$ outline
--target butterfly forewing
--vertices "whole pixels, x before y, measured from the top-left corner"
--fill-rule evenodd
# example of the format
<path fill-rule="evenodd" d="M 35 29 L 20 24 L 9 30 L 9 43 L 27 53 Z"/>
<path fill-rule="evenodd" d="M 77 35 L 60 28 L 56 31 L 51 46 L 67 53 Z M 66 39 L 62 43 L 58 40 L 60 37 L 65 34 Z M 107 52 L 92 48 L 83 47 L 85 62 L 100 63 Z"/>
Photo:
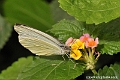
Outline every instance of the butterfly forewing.
<path fill-rule="evenodd" d="M 25 36 L 29 37 L 27 36 L 40 39 L 47 41 L 46 42 L 54 43 L 53 44 L 55 43 L 55 46 L 57 44 L 61 44 L 58 40 L 47 34 L 41 31 L 28 27 L 27 27 L 23 25 L 15 25 L 14 27 L 15 31 L 17 31 L 20 37 L 21 36 Z"/>
<path fill-rule="evenodd" d="M 21 25 L 15 25 L 14 27 L 15 31 L 19 34 L 19 41 L 23 46 L 31 51 L 31 52 L 36 54 L 37 55 L 58 55 L 56 54 L 60 55 L 65 54 L 64 51 L 59 45 L 61 45 L 61 43 L 57 40 L 51 36 L 47 34 L 32 28 Z"/>

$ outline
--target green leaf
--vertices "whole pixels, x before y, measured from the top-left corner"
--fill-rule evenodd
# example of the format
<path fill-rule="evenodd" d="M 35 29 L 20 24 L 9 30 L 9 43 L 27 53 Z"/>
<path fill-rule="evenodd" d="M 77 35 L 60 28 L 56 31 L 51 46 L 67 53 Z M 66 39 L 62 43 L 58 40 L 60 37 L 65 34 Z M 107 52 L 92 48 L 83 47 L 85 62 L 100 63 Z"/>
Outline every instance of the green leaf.
<path fill-rule="evenodd" d="M 74 16 L 77 20 L 84 21 L 89 24 L 95 23 L 96 24 L 102 23 L 103 22 L 107 22 L 117 18 L 120 17 L 120 7 L 119 9 L 120 5 L 119 6 L 120 2 L 119 0 L 59 0 L 60 6 L 63 10 L 67 11 L 70 15 Z"/>
<path fill-rule="evenodd" d="M 2 48 L 10 36 L 11 34 L 12 28 L 10 24 L 0 15 L 0 50 Z"/>
<path fill-rule="evenodd" d="M 58 36 L 60 41 L 61 39 L 64 43 L 69 37 L 79 38 L 83 33 L 84 27 L 83 29 L 84 24 L 74 20 L 73 21 L 65 20 L 61 20 L 60 22 L 52 26 L 54 27 L 49 31 L 52 33 Z"/>
<path fill-rule="evenodd" d="M 50 79 L 55 80 L 68 80 L 73 79 L 82 74 L 84 71 L 85 66 L 78 64 L 77 63 L 75 67 L 75 63 L 71 62 L 73 61 L 67 60 L 58 60 L 60 59 L 54 60 L 44 59 L 37 57 L 33 62 L 33 63 L 29 65 L 24 69 L 23 70 L 19 75 L 18 78 L 18 80 L 40 80 L 38 79 L 43 80 L 52 80 Z"/>
<path fill-rule="evenodd" d="M 67 13 L 66 11 L 62 10 L 59 6 L 58 0 L 53 0 L 50 5 L 51 11 L 53 17 L 55 22 L 57 22 L 63 19 L 74 20 L 74 17 L 73 17 L 68 14 Z"/>
<path fill-rule="evenodd" d="M 51 17 L 50 8 L 48 4 L 43 0 L 33 0 L 35 1 L 31 0 L 6 0 L 4 6 L 4 12 L 6 17 L 11 23 L 16 24 L 14 23 L 19 23 L 27 25 L 43 31 L 44 31 L 51 28 L 51 27 L 53 23 L 53 21 Z"/>
<path fill-rule="evenodd" d="M 107 54 L 111 55 L 116 54 L 119 52 L 120 52 L 120 41 L 116 42 L 117 41 L 108 41 L 100 40 L 100 44 L 99 44 L 98 48 L 102 48 L 97 50 L 100 50 L 100 53 L 103 54 Z"/>
<path fill-rule="evenodd" d="M 87 25 L 85 26 L 85 30 L 87 30 L 88 31 L 96 37 L 96 36 L 100 38 L 101 40 L 114 41 L 119 41 L 120 39 L 120 30 L 119 32 L 120 28 L 120 18 L 113 20 L 107 23 L 103 23 L 98 25 Z"/>
<path fill-rule="evenodd" d="M 97 75 L 96 76 L 104 78 L 102 79 L 101 80 L 120 80 L 120 71 L 119 67 L 120 69 L 120 64 L 114 63 L 116 64 L 109 66 L 111 67 L 106 66 L 102 69 L 99 70 Z M 98 78 L 94 79 L 91 80 L 100 80 L 100 79 L 101 78 Z M 105 77 L 106 77 L 106 78 L 105 79 Z M 108 77 L 108 78 L 107 79 L 107 77 Z"/>
<path fill-rule="evenodd" d="M 20 71 L 21 73 L 22 68 L 23 68 L 31 62 L 32 62 L 32 58 L 33 59 L 31 56 L 27 58 L 21 58 L 17 61 L 12 64 L 12 66 L 8 67 L 5 71 L 4 69 L 0 75 L 0 80 L 17 80 L 17 76 L 18 78 Z"/>

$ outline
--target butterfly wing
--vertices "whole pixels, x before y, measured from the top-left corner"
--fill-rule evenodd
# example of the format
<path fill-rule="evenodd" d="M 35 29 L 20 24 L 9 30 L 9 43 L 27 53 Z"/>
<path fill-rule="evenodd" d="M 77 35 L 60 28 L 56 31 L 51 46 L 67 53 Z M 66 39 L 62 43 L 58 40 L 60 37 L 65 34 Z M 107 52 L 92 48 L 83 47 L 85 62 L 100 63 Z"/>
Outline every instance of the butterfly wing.
<path fill-rule="evenodd" d="M 65 54 L 64 51 L 59 45 L 61 45 L 61 43 L 56 39 L 49 35 L 45 33 L 29 27 L 27 27 L 23 25 L 15 25 L 14 27 L 15 31 L 19 34 L 19 41 L 21 44 L 22 45 L 26 48 L 28 49 L 33 53 L 37 55 L 47 55 L 45 56 L 50 55 L 58 55 L 56 54 L 60 55 Z"/>

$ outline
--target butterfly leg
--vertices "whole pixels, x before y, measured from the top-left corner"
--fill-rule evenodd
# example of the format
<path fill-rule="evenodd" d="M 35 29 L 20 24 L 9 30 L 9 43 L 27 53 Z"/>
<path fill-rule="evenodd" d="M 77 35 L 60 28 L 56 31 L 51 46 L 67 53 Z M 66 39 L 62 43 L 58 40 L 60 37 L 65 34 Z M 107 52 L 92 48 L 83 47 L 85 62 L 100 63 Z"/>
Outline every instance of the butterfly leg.
<path fill-rule="evenodd" d="M 64 55 L 62 55 L 63 60 L 65 60 Z"/>

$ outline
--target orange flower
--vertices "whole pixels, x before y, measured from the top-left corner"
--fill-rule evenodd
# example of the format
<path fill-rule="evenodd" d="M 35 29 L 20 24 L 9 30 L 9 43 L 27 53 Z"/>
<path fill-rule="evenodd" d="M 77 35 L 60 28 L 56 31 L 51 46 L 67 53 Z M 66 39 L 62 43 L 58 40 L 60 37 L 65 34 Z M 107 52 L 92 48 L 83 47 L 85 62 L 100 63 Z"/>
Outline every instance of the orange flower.
<path fill-rule="evenodd" d="M 90 36 L 87 32 L 86 34 L 82 34 L 84 35 L 79 38 L 82 42 L 86 42 L 90 37 Z"/>
<path fill-rule="evenodd" d="M 76 60 L 78 60 L 82 55 L 83 54 L 79 51 L 81 50 L 72 50 L 70 53 L 70 58 L 72 58 Z"/>
<path fill-rule="evenodd" d="M 98 38 L 97 38 L 94 40 L 93 38 L 89 38 L 88 41 L 87 40 L 85 44 L 86 48 L 91 47 L 93 49 L 95 47 L 97 47 L 98 43 L 99 45 Z"/>

